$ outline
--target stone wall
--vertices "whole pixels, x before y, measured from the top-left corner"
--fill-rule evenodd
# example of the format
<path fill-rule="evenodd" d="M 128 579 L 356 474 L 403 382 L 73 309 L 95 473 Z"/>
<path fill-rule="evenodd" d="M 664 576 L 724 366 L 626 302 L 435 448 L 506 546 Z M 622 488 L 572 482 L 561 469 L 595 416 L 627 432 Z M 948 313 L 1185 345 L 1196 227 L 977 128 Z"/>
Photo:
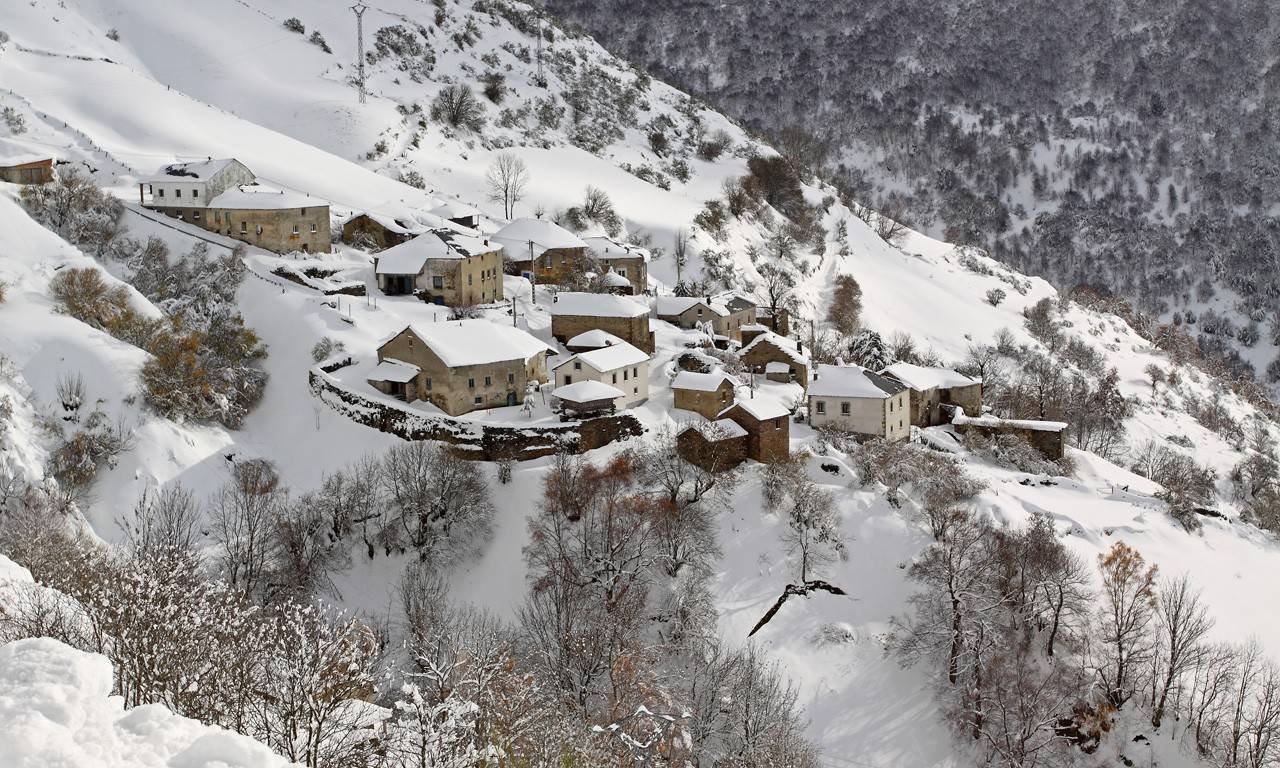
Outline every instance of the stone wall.
<path fill-rule="evenodd" d="M 708 472 L 724 471 L 740 465 L 747 457 L 747 435 L 715 441 L 709 441 L 698 428 L 690 428 L 677 435 L 677 452 L 684 459 Z"/>
<path fill-rule="evenodd" d="M 976 424 L 955 424 L 956 431 L 962 435 L 971 432 L 982 435 L 988 439 L 1000 434 L 1012 434 L 1024 439 L 1047 459 L 1055 461 L 1062 458 L 1065 452 L 1066 430 L 1054 431 L 1020 428 L 1010 425 L 993 426 Z"/>
<path fill-rule="evenodd" d="M 709 420 L 715 420 L 719 414 L 735 402 L 734 390 L 731 384 L 723 383 L 719 389 L 711 391 L 672 388 L 675 408 L 696 412 Z"/>
<path fill-rule="evenodd" d="M 353 244 L 360 235 L 367 235 L 370 242 L 380 249 L 385 249 L 409 240 L 411 235 L 391 231 L 378 222 L 367 215 L 361 214 L 351 219 L 344 224 L 342 230 L 342 243 Z"/>
<path fill-rule="evenodd" d="M 452 307 L 499 302 L 503 299 L 503 287 L 502 276 L 503 258 L 500 250 L 490 252 L 459 259 L 428 259 L 423 272 L 416 280 L 416 284 L 426 300 Z M 435 277 L 440 277 L 438 289 Z"/>
<path fill-rule="evenodd" d="M 565 425 L 519 427 L 481 424 L 442 416 L 419 413 L 356 393 L 342 387 L 318 365 L 310 370 L 309 380 L 312 393 L 332 409 L 358 423 L 410 440 L 435 440 L 458 446 L 460 455 L 475 460 L 493 461 L 499 459 L 530 460 L 550 455 L 563 448 L 579 453 L 645 434 L 644 426 L 631 414 L 618 414 Z"/>

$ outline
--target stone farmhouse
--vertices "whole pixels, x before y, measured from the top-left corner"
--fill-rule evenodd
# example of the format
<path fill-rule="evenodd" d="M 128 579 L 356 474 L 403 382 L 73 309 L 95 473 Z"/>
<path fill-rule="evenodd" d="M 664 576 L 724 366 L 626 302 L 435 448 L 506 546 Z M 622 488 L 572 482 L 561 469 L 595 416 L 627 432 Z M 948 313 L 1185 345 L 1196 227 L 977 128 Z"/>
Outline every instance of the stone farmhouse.
<path fill-rule="evenodd" d="M 694 297 L 660 296 L 655 303 L 655 315 L 657 319 L 665 321 L 682 328 L 691 329 L 710 324 L 713 334 L 727 341 L 742 341 L 741 327 L 756 324 L 756 304 L 734 293 L 715 296 Z"/>
<path fill-rule="evenodd" d="M 736 467 L 748 458 L 748 432 L 740 425 L 731 419 L 726 418 L 692 423 L 682 427 L 677 436 L 677 451 L 682 458 L 708 472 L 718 472 Z"/>
<path fill-rule="evenodd" d="M 857 366 L 817 365 L 808 389 L 809 421 L 814 428 L 829 426 L 867 437 L 878 437 L 892 442 L 910 438 L 910 389 L 897 381 Z"/>
<path fill-rule="evenodd" d="M 739 358 L 753 373 L 765 373 L 771 381 L 794 381 L 807 388 L 809 381 L 810 359 L 803 349 L 803 343 L 779 335 L 770 331 L 755 335 L 739 352 Z"/>
<path fill-rule="evenodd" d="M 650 355 L 628 343 L 624 342 L 589 351 L 574 354 L 556 366 L 553 373 L 555 385 L 560 388 L 584 381 L 593 381 L 607 384 L 621 392 L 614 403 L 618 410 L 632 408 L 648 400 L 649 392 L 648 384 Z"/>
<path fill-rule="evenodd" d="M 588 331 L 598 330 L 605 331 L 652 355 L 655 347 L 654 333 L 650 330 L 649 307 L 635 300 L 618 295 L 569 292 L 560 292 L 555 295 L 551 308 L 552 320 L 552 334 L 561 344 Z"/>
<path fill-rule="evenodd" d="M 906 385 L 910 390 L 910 411 L 912 424 L 921 427 L 937 426 L 949 422 L 949 417 L 942 412 L 941 405 L 951 405 L 960 408 L 962 413 L 974 416 L 980 415 L 982 406 L 982 382 L 947 368 L 922 366 L 905 363 L 896 363 L 880 371 L 882 375 Z"/>
<path fill-rule="evenodd" d="M 417 294 L 427 301 L 444 306 L 457 307 L 496 302 L 503 298 L 503 259 L 501 247 L 482 237 L 463 234 L 449 229 L 435 229 L 382 251 L 375 256 L 375 273 L 379 288 L 387 295 Z"/>
<path fill-rule="evenodd" d="M 642 294 L 648 291 L 648 278 L 647 271 L 650 255 L 649 250 L 630 244 L 622 243 L 606 236 L 598 236 L 584 238 L 589 250 L 589 255 L 597 271 L 607 276 L 610 272 L 616 276 L 608 286 L 611 290 L 615 289 L 634 295 Z M 626 281 L 624 285 L 619 281 Z"/>
<path fill-rule="evenodd" d="M 712 421 L 735 401 L 736 379 L 721 371 L 702 373 L 690 371 L 680 371 L 671 383 L 675 408 L 694 412 Z"/>
<path fill-rule="evenodd" d="M 6 182 L 16 184 L 40 184 L 52 182 L 55 176 L 54 168 L 55 162 L 52 157 L 32 154 L 20 154 L 0 158 L 0 182 Z"/>
<path fill-rule="evenodd" d="M 329 203 L 304 194 L 258 183 L 253 174 L 244 164 L 232 158 L 210 159 L 204 161 L 177 163 L 165 166 L 149 179 L 139 185 L 140 203 L 150 209 L 235 239 L 278 253 L 303 252 L 314 253 L 331 251 Z"/>
<path fill-rule="evenodd" d="M 378 250 L 390 248 L 434 229 L 447 228 L 448 224 L 444 219 L 418 210 L 400 201 L 387 201 L 367 210 L 355 214 L 343 222 L 341 238 L 343 243 Z"/>
<path fill-rule="evenodd" d="M 476 319 L 470 320 L 411 324 L 382 342 L 377 349 L 378 365 L 368 377 L 368 382 L 379 391 L 409 402 L 428 401 L 452 417 L 479 409 L 519 405 L 523 402 L 527 387 L 547 382 L 547 358 L 556 351 L 524 331 L 511 326 Z"/>
<path fill-rule="evenodd" d="M 771 463 L 786 459 L 790 454 L 789 438 L 790 408 L 775 397 L 759 392 L 753 397 L 737 401 L 719 414 L 719 419 L 730 419 L 747 432 L 746 443 L 746 456 L 761 463 Z"/>
<path fill-rule="evenodd" d="M 536 284 L 566 284 L 582 278 L 590 269 L 587 243 L 572 233 L 548 220 L 532 218 L 521 218 L 513 221 L 492 235 L 491 239 L 505 248 L 508 273 L 522 276 Z"/>

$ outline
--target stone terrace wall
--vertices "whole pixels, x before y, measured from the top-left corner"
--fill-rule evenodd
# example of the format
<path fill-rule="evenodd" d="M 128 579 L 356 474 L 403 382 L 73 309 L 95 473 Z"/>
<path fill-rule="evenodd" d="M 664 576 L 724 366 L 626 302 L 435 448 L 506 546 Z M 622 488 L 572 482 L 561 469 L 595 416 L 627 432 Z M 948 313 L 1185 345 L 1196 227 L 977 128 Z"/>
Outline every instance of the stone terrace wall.
<path fill-rule="evenodd" d="M 553 454 L 562 446 L 580 453 L 643 434 L 645 429 L 634 416 L 625 413 L 592 419 L 573 424 L 521 427 L 484 424 L 445 416 L 417 413 L 346 389 L 327 374 L 351 364 L 350 357 L 339 361 L 311 368 L 308 381 L 313 394 L 332 409 L 358 423 L 410 440 L 436 440 L 457 446 L 464 457 L 488 461 L 510 458 L 521 462 Z"/>

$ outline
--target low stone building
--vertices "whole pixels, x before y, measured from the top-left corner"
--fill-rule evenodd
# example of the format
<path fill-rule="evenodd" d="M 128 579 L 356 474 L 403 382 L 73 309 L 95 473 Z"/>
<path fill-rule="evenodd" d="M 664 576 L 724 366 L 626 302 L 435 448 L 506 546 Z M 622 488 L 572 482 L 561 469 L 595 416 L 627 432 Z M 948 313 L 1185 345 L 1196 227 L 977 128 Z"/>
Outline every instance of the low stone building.
<path fill-rule="evenodd" d="M 140 186 L 140 201 L 145 207 L 222 235 L 277 253 L 305 252 L 316 253 L 331 251 L 329 203 L 301 193 L 257 183 L 249 169 L 237 160 L 226 158 L 167 165 Z"/>
<path fill-rule="evenodd" d="M 0 181 L 9 183 L 26 185 L 52 182 L 55 177 L 54 167 L 55 163 L 53 157 L 28 154 L 0 157 Z"/>
<path fill-rule="evenodd" d="M 606 236 L 583 238 L 588 246 L 588 253 L 598 272 L 605 273 L 611 271 L 628 282 L 631 294 L 644 294 L 648 289 L 647 269 L 651 254 L 648 250 L 632 244 L 622 243 Z"/>
<path fill-rule="evenodd" d="M 502 248 L 481 237 L 465 235 L 452 230 L 440 229 L 422 234 L 379 253 L 375 258 L 375 273 L 379 288 L 387 295 L 417 294 L 427 301 L 449 307 L 468 306 L 497 302 L 503 299 L 503 263 Z"/>
<path fill-rule="evenodd" d="M 587 244 L 577 236 L 548 220 L 532 218 L 515 219 L 492 235 L 490 239 L 504 247 L 508 274 L 522 275 L 532 283 L 562 285 L 581 282 L 591 270 Z"/>
<path fill-rule="evenodd" d="M 730 418 L 693 423 L 683 426 L 677 434 L 677 452 L 685 460 L 709 472 L 721 472 L 736 467 L 748 458 L 748 432 L 740 425 Z"/>
<path fill-rule="evenodd" d="M 754 336 L 750 343 L 743 346 L 739 353 L 739 358 L 752 372 L 769 375 L 770 380 L 781 381 L 788 378 L 807 388 L 809 381 L 810 359 L 803 349 L 803 343 L 779 335 L 772 332 L 766 332 Z M 770 364 L 778 364 L 785 365 L 785 372 L 777 365 L 770 372 Z"/>
<path fill-rule="evenodd" d="M 947 423 L 948 417 L 942 413 L 941 405 L 951 405 L 960 408 L 963 413 L 974 416 L 980 415 L 982 406 L 982 382 L 947 368 L 915 365 L 906 363 L 894 363 L 880 373 L 911 388 L 910 403 L 911 423 L 916 426 L 927 427 Z"/>
<path fill-rule="evenodd" d="M 719 415 L 720 419 L 730 419 L 740 425 L 747 433 L 747 457 L 762 463 L 771 463 L 787 459 L 790 453 L 789 428 L 791 409 L 777 398 L 756 392 L 755 397 L 739 400 Z"/>
<path fill-rule="evenodd" d="M 691 329 L 702 327 L 709 323 L 714 334 L 727 340 L 742 342 L 741 327 L 756 324 L 756 305 L 748 299 L 732 293 L 713 296 L 692 297 L 674 296 L 659 296 L 655 303 L 655 315 L 658 320 L 665 321 L 682 328 Z"/>
<path fill-rule="evenodd" d="M 714 419 L 735 402 L 735 392 L 737 381 L 732 377 L 722 372 L 700 373 L 689 371 L 680 371 L 671 383 L 675 408 L 691 411 L 709 419 Z"/>
<path fill-rule="evenodd" d="M 560 292 L 555 295 L 551 308 L 552 320 L 552 335 L 561 343 L 592 330 L 605 331 L 652 355 L 655 347 L 654 335 L 650 328 L 648 306 L 637 301 L 623 296 L 572 292 Z"/>
<path fill-rule="evenodd" d="M 758 322 L 741 326 L 739 330 L 741 337 L 741 344 L 745 347 L 751 343 L 756 338 L 771 331 L 770 327 Z"/>
<path fill-rule="evenodd" d="M 586 419 L 614 414 L 619 408 L 618 402 L 626 397 L 620 389 L 596 380 L 584 380 L 558 387 L 552 392 L 553 406 L 561 415 L 561 420 Z"/>
<path fill-rule="evenodd" d="M 553 371 L 554 380 L 558 388 L 584 381 L 602 382 L 621 391 L 615 404 L 619 410 L 634 407 L 646 401 L 649 395 L 648 379 L 650 355 L 625 341 L 594 350 L 575 354 L 558 364 Z"/>
<path fill-rule="evenodd" d="M 1065 422 L 1000 418 L 988 414 L 974 417 L 968 416 L 954 406 L 947 405 L 942 408 L 958 434 L 977 433 L 989 439 L 1001 434 L 1014 435 L 1026 441 L 1047 459 L 1055 461 L 1064 457 L 1069 425 Z"/>
<path fill-rule="evenodd" d="M 341 238 L 344 243 L 373 250 L 380 250 L 390 248 L 434 229 L 449 228 L 444 219 L 416 209 L 400 201 L 388 201 L 356 214 L 343 222 Z"/>
<path fill-rule="evenodd" d="M 814 371 L 814 377 L 808 388 L 808 408 L 810 424 L 815 428 L 829 426 L 867 437 L 878 437 L 892 442 L 910 438 L 910 390 L 902 383 L 857 366 L 818 365 Z"/>
<path fill-rule="evenodd" d="M 477 319 L 409 325 L 380 344 L 377 351 L 379 363 L 368 378 L 369 383 L 382 392 L 410 402 L 421 400 L 430 402 L 452 417 L 478 409 L 519 405 L 531 384 L 538 385 L 547 381 L 547 358 L 555 350 L 526 332 L 511 326 Z"/>

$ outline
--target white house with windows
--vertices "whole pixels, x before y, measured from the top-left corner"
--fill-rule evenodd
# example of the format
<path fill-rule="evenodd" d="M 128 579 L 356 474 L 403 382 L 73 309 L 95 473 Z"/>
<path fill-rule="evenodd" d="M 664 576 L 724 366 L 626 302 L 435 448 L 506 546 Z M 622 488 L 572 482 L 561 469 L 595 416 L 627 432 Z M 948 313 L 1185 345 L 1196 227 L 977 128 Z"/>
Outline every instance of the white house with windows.
<path fill-rule="evenodd" d="M 553 371 L 554 381 L 557 388 L 585 381 L 596 381 L 615 387 L 624 394 L 615 402 L 618 410 L 634 407 L 646 401 L 649 395 L 648 380 L 650 355 L 625 341 L 589 351 L 574 354 L 556 366 Z"/>
<path fill-rule="evenodd" d="M 815 428 L 830 426 L 858 434 L 893 441 L 909 438 L 912 424 L 910 409 L 910 389 L 899 382 L 858 366 L 823 365 L 816 366 L 807 392 L 810 424 Z"/>
<path fill-rule="evenodd" d="M 203 161 L 175 163 L 163 167 L 141 185 L 150 191 L 152 207 L 179 207 L 184 208 L 209 207 L 211 200 L 229 188 L 242 184 L 251 184 L 255 179 L 253 172 L 241 162 L 233 158 L 209 158 Z"/>

